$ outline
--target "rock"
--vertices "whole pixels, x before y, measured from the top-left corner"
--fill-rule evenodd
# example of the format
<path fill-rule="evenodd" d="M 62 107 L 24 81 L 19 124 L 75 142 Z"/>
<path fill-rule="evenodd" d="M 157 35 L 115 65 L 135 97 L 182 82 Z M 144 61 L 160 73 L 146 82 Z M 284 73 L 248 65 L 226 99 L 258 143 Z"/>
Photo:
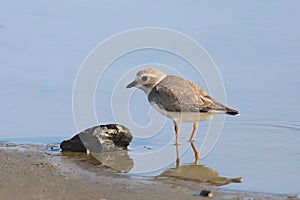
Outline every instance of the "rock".
<path fill-rule="evenodd" d="M 63 140 L 65 141 L 61 142 L 60 147 L 62 150 L 63 151 L 80 152 L 87 152 L 87 150 L 83 143 L 82 142 L 80 138 L 79 134 L 76 134 L 75 136 L 68 140 Z"/>
<path fill-rule="evenodd" d="M 213 193 L 211 191 L 207 190 L 203 190 L 200 192 L 200 196 L 209 197 L 209 198 L 213 197 Z"/>
<path fill-rule="evenodd" d="M 115 124 L 109 124 L 105 125 L 99 125 L 85 130 L 77 134 L 72 138 L 68 140 L 63 141 L 60 145 L 61 151 L 82 152 L 91 152 L 95 153 L 111 151 L 126 149 L 132 139 L 132 135 L 130 131 L 125 127 L 121 125 Z"/>

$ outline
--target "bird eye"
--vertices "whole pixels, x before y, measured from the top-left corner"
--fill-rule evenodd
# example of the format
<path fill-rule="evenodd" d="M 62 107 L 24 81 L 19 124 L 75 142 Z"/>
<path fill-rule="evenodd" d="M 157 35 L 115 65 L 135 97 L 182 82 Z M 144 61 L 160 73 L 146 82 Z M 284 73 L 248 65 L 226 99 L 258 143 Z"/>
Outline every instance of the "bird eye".
<path fill-rule="evenodd" d="M 141 77 L 142 81 L 147 81 L 148 79 L 148 77 L 147 76 L 143 76 Z"/>

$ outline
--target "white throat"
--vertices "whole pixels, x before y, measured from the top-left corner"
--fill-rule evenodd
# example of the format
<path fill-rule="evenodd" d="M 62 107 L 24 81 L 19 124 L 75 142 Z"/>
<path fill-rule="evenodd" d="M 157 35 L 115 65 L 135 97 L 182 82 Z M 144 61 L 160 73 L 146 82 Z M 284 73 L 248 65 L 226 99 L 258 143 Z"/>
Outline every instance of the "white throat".
<path fill-rule="evenodd" d="M 147 97 L 151 91 L 153 88 L 153 87 L 150 87 L 141 86 L 138 88 L 142 90 L 146 93 Z M 156 80 L 158 81 L 156 82 L 154 87 L 161 81 L 168 75 L 163 75 L 165 76 L 161 76 L 160 79 Z"/>

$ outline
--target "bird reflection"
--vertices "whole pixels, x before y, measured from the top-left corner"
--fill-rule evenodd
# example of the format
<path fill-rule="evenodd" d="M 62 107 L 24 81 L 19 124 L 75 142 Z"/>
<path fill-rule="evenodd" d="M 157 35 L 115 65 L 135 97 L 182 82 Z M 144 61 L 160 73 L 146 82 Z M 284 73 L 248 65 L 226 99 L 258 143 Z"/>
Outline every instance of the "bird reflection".
<path fill-rule="evenodd" d="M 211 185 L 218 186 L 220 186 L 231 183 L 238 183 L 242 182 L 242 177 L 234 178 L 229 178 L 220 176 L 216 170 L 205 166 L 203 165 L 198 165 L 199 159 L 199 154 L 194 144 L 194 142 L 190 142 L 192 148 L 194 152 L 195 158 L 194 164 L 192 164 L 184 165 L 180 166 L 180 162 L 179 151 L 178 145 L 176 145 L 176 167 L 167 170 L 160 175 L 162 177 L 172 177 L 185 180 L 189 180 L 194 181 L 207 183 Z"/>

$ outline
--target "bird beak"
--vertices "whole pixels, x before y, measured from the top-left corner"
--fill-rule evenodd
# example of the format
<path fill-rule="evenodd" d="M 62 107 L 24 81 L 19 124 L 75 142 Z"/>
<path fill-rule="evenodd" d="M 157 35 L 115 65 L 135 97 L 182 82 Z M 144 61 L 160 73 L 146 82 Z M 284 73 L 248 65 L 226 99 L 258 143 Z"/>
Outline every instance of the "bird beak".
<path fill-rule="evenodd" d="M 134 79 L 134 81 L 130 83 L 125 87 L 127 88 L 131 88 L 136 86 L 137 84 L 137 83 Z"/>

